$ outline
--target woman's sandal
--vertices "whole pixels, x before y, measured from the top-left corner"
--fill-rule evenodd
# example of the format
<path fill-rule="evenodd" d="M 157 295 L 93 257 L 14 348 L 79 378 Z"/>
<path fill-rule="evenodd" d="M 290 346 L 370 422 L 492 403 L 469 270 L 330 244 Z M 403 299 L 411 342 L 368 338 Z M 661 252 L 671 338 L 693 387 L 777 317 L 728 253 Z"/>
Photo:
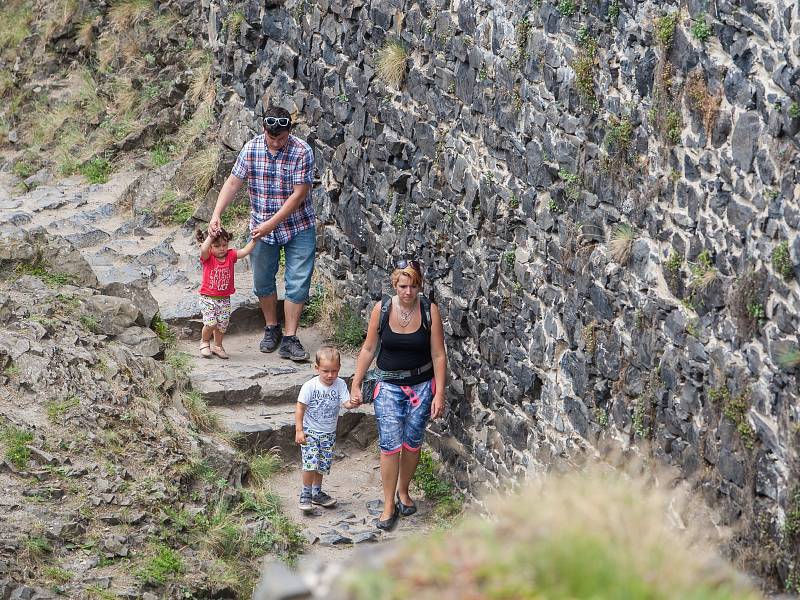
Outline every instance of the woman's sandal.
<path fill-rule="evenodd" d="M 215 355 L 221 359 L 227 359 L 230 357 L 226 352 L 222 346 L 218 346 L 214 345 L 215 346 L 211 346 L 211 352 Z"/>
<path fill-rule="evenodd" d="M 199 350 L 200 354 L 203 358 L 210 358 L 213 356 L 212 352 L 210 348 L 210 341 L 205 343 L 201 343 Z"/>
<path fill-rule="evenodd" d="M 404 505 L 400 499 L 399 492 L 396 492 L 396 505 L 399 512 L 402 516 L 411 516 L 417 512 L 417 506 L 413 503 L 409 505 Z"/>

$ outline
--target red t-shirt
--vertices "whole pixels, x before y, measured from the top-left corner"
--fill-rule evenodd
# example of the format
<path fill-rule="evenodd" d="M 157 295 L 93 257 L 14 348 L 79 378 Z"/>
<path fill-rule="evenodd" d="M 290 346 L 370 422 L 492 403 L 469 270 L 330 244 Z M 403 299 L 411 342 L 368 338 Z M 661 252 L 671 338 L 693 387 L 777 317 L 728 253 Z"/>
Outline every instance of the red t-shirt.
<path fill-rule="evenodd" d="M 237 251 L 234 249 L 229 249 L 224 259 L 220 260 L 212 254 L 205 260 L 200 259 L 203 269 L 202 283 L 199 294 L 211 296 L 230 296 L 235 293 L 234 282 L 234 265 L 237 260 Z"/>

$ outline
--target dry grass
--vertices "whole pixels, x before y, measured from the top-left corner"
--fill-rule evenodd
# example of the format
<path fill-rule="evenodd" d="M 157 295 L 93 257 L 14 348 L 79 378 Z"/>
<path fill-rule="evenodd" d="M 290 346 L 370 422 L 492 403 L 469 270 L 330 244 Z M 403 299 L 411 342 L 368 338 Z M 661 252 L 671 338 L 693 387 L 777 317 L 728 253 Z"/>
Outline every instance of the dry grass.
<path fill-rule="evenodd" d="M 629 225 L 624 223 L 616 226 L 612 232 L 608 245 L 612 260 L 622 265 L 627 264 L 630 258 L 634 241 L 637 239 L 637 234 L 635 229 Z"/>
<path fill-rule="evenodd" d="M 195 184 L 195 191 L 198 196 L 204 195 L 210 187 L 220 161 L 220 149 L 216 146 L 209 146 L 188 158 L 184 166 L 186 177 Z"/>
<path fill-rule="evenodd" d="M 206 51 L 194 52 L 190 59 L 189 64 L 193 65 L 193 74 L 187 95 L 191 103 L 196 106 L 205 104 L 212 105 L 215 99 L 216 95 L 215 83 L 213 75 L 213 59 L 210 53 Z"/>
<path fill-rule="evenodd" d="M 709 268 L 701 273 L 691 281 L 690 286 L 698 291 L 705 292 L 714 281 L 716 281 L 719 276 L 719 272 L 714 268 Z"/>
<path fill-rule="evenodd" d="M 718 600 L 754 600 L 760 597 L 745 581 L 719 559 L 697 530 L 697 522 L 676 513 L 677 499 L 657 493 L 643 484 L 609 476 L 576 474 L 562 478 L 552 477 L 520 495 L 495 502 L 492 519 L 474 517 L 452 530 L 409 543 L 389 557 L 381 571 L 357 570 L 346 578 L 353 598 L 440 600 L 462 598 L 492 598 L 496 599 L 541 598 L 609 600 L 623 598 Z M 670 526 L 668 515 L 691 526 L 680 533 Z"/>
<path fill-rule="evenodd" d="M 388 40 L 378 53 L 376 63 L 378 73 L 381 79 L 388 85 L 392 87 L 399 88 L 405 75 L 405 71 L 407 56 L 407 51 L 401 40 Z"/>
<path fill-rule="evenodd" d="M 702 122 L 707 135 L 710 136 L 712 130 L 715 124 L 721 101 L 721 94 L 711 94 L 705 80 L 703 73 L 701 69 L 697 69 L 688 76 L 686 84 L 685 91 L 691 108 L 701 116 Z"/>
<path fill-rule="evenodd" d="M 154 15 L 154 8 L 152 0 L 123 0 L 114 3 L 108 14 L 110 26 L 116 33 L 124 33 L 129 31 L 136 25 Z"/>
<path fill-rule="evenodd" d="M 48 40 L 60 29 L 62 29 L 69 24 L 76 15 L 78 11 L 79 5 L 77 0 L 55 0 L 52 6 L 49 7 L 47 13 L 47 19 L 44 24 L 43 29 L 43 36 L 44 40 Z"/>
<path fill-rule="evenodd" d="M 218 416 L 207 404 L 199 392 L 193 391 L 188 391 L 183 393 L 182 398 L 182 402 L 186 410 L 191 421 L 200 432 L 215 432 L 221 429 L 220 421 Z"/>

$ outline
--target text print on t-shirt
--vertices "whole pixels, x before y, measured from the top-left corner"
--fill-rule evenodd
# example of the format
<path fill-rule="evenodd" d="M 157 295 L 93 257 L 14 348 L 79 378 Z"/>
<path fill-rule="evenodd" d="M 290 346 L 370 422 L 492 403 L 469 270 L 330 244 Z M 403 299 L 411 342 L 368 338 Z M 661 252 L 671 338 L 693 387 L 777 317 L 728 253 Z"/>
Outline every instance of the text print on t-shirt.
<path fill-rule="evenodd" d="M 307 410 L 312 418 L 318 421 L 325 421 L 334 419 L 338 414 L 340 407 L 340 393 L 333 387 L 324 390 L 320 389 L 315 389 L 311 391 Z"/>
<path fill-rule="evenodd" d="M 215 266 L 209 276 L 209 288 L 217 290 L 223 290 L 227 289 L 230 283 L 231 275 L 231 270 L 229 266 L 225 265 L 226 266 Z"/>

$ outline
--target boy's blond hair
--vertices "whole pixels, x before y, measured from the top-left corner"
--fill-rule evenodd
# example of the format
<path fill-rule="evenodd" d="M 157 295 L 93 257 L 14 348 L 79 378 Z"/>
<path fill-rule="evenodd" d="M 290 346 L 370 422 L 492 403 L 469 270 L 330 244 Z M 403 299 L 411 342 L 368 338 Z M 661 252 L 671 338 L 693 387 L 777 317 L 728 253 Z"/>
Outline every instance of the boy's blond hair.
<path fill-rule="evenodd" d="M 340 352 L 332 346 L 323 346 L 316 351 L 315 356 L 315 365 L 318 367 L 322 361 L 334 361 L 341 366 L 341 359 Z"/>

